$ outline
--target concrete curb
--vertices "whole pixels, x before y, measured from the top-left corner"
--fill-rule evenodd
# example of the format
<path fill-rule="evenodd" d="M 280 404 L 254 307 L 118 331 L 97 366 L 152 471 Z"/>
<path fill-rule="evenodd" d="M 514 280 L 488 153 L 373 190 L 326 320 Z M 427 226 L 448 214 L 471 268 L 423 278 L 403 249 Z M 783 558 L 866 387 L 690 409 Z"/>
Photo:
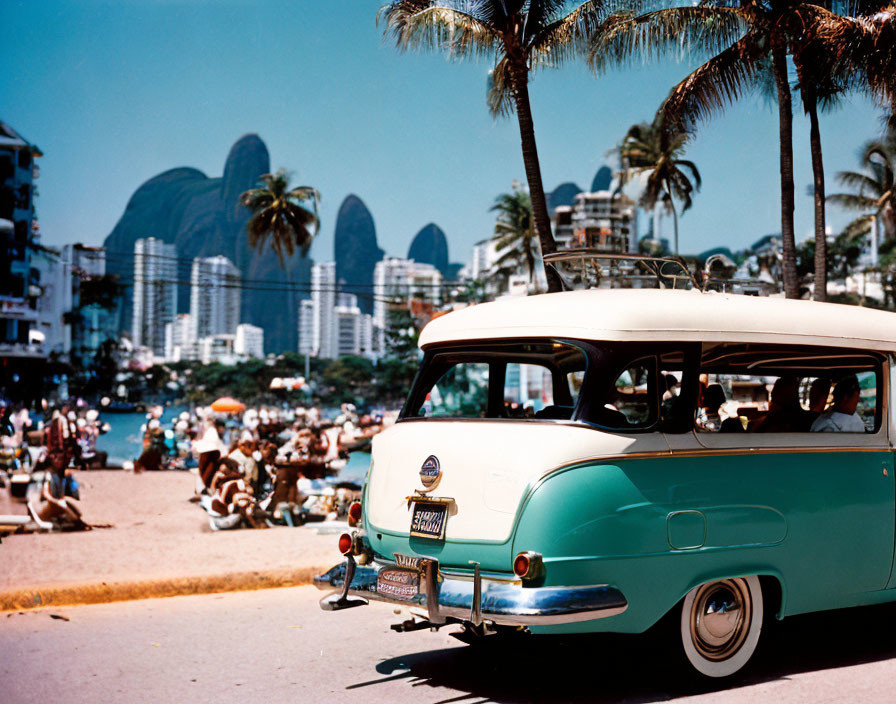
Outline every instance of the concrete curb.
<path fill-rule="evenodd" d="M 97 582 L 73 584 L 45 585 L 0 592 L 0 611 L 18 611 L 53 606 L 68 606 L 202 594 L 300 586 L 311 584 L 313 577 L 326 571 L 329 567 L 305 567 L 293 569 L 243 572 L 225 574 L 118 582 Z"/>

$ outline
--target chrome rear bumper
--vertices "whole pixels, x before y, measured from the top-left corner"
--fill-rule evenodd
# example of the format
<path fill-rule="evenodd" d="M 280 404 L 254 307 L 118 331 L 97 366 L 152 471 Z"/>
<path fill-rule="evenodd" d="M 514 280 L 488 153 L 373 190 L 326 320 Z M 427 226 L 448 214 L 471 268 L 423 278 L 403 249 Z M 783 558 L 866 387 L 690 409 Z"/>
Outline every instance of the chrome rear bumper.
<path fill-rule="evenodd" d="M 563 624 L 598 619 L 620 614 L 627 609 L 627 600 L 617 588 L 607 585 L 560 587 L 522 587 L 520 583 L 480 577 L 477 565 L 471 578 L 440 572 L 437 560 L 421 560 L 419 592 L 408 600 L 377 592 L 377 576 L 382 569 L 396 569 L 396 563 L 377 562 L 369 566 L 357 566 L 350 556 L 344 563 L 335 566 L 324 574 L 314 578 L 315 587 L 322 590 L 340 590 L 323 598 L 320 603 L 323 610 L 337 610 L 366 604 L 370 600 L 420 608 L 426 611 L 430 624 L 443 624 L 448 618 L 480 625 L 484 620 L 500 625 L 522 626 Z M 347 570 L 350 584 L 346 585 Z"/>

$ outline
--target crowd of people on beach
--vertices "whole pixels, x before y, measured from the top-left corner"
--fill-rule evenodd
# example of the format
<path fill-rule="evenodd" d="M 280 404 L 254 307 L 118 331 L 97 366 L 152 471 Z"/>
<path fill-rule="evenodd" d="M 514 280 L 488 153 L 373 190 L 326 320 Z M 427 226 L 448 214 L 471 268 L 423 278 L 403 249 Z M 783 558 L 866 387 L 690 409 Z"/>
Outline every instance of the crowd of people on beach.
<path fill-rule="evenodd" d="M 241 403 L 239 409 L 217 410 L 209 406 L 194 407 L 165 422 L 163 406 L 149 407 L 142 431 L 142 451 L 133 462 L 125 462 L 122 468 L 139 472 L 166 470 L 191 470 L 197 475 L 194 501 L 207 511 L 212 529 L 265 528 L 275 524 L 294 525 L 343 515 L 360 490 L 359 483 L 337 476 L 352 451 L 368 449 L 373 436 L 394 420 L 390 415 L 359 414 L 353 405 L 347 403 L 328 417 L 317 408 L 260 406 L 246 409 Z M 0 483 L 12 482 L 10 488 L 27 507 L 31 530 L 82 529 L 90 527 L 81 519 L 80 488 L 73 470 L 110 468 L 107 454 L 97 448 L 97 439 L 111 427 L 101 420 L 99 411 L 82 401 L 43 404 L 42 415 L 0 401 Z"/>
<path fill-rule="evenodd" d="M 143 453 L 132 463 L 135 472 L 169 469 L 194 469 L 197 474 L 196 492 L 192 499 L 208 512 L 211 527 L 216 530 L 243 527 L 264 528 L 277 524 L 293 525 L 343 514 L 360 489 L 358 484 L 333 478 L 346 463 L 349 452 L 366 449 L 372 439 L 390 420 L 388 416 L 359 415 L 352 404 L 344 404 L 335 418 L 327 419 L 318 408 L 251 408 L 233 412 L 217 412 L 211 407 L 199 407 L 180 413 L 166 429 L 161 422 L 162 407 L 150 408 L 143 438 Z"/>

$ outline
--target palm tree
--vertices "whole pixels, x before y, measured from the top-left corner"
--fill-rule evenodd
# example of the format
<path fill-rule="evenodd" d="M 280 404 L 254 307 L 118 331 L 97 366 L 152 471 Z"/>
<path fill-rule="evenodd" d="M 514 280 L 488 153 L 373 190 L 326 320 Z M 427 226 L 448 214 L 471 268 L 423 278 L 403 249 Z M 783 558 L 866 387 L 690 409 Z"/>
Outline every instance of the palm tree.
<path fill-rule="evenodd" d="M 490 79 L 488 103 L 493 115 L 505 114 L 515 107 L 519 126 L 522 152 L 537 231 L 543 254 L 556 251 L 541 176 L 528 90 L 529 73 L 540 66 L 555 66 L 584 49 L 584 39 L 595 31 L 604 17 L 604 0 L 592 0 L 565 14 L 566 0 L 396 0 L 380 8 L 379 19 L 385 23 L 387 33 L 393 36 L 399 49 L 441 49 L 456 57 L 494 56 L 495 62 Z M 561 291 L 561 282 L 551 267 L 545 267 L 549 291 Z"/>
<path fill-rule="evenodd" d="M 847 86 L 847 78 L 841 75 L 830 46 L 820 39 L 825 27 L 835 16 L 820 7 L 803 14 L 802 21 L 792 28 L 791 35 L 795 38 L 793 57 L 798 79 L 798 87 L 803 108 L 810 122 L 810 147 L 813 177 L 812 191 L 814 202 L 814 282 L 813 300 L 827 301 L 827 262 L 826 189 L 822 147 L 820 133 L 819 110 L 834 106 Z"/>
<path fill-rule="evenodd" d="M 896 5 L 874 0 L 858 0 L 858 17 L 838 17 L 825 23 L 821 31 L 820 41 L 824 42 L 841 72 L 858 77 L 867 88 L 890 109 L 889 124 L 891 129 L 896 128 Z"/>
<path fill-rule="evenodd" d="M 837 178 L 842 185 L 852 190 L 852 193 L 840 193 L 828 196 L 828 201 L 849 210 L 861 212 L 861 215 L 846 226 L 845 231 L 854 234 L 863 234 L 870 233 L 874 242 L 878 242 L 878 232 L 872 232 L 872 219 L 876 228 L 882 229 L 885 243 L 889 246 L 896 245 L 896 155 L 896 130 L 891 130 L 884 139 L 869 142 L 861 149 L 860 158 L 864 171 L 846 171 L 838 173 Z"/>
<path fill-rule="evenodd" d="M 615 150 L 621 159 L 622 167 L 619 189 L 633 178 L 647 176 L 640 202 L 644 210 L 653 210 L 660 201 L 673 216 L 674 228 L 674 254 L 679 255 L 678 216 L 675 200 L 681 201 L 682 214 L 692 206 L 692 192 L 700 189 L 702 183 L 698 168 L 694 162 L 682 158 L 687 138 L 686 134 L 668 135 L 661 125 L 659 115 L 650 123 L 642 123 L 631 126 L 621 143 Z"/>
<path fill-rule="evenodd" d="M 497 252 L 504 252 L 494 264 L 499 275 L 506 275 L 524 263 L 531 283 L 535 281 L 537 235 L 535 231 L 533 210 L 530 195 L 518 182 L 514 182 L 511 193 L 505 193 L 498 196 L 490 211 L 497 213 L 494 242 Z"/>
<path fill-rule="evenodd" d="M 273 174 L 263 174 L 259 180 L 261 187 L 244 192 L 240 197 L 240 203 L 253 212 L 247 224 L 247 228 L 250 246 L 262 251 L 269 235 L 271 247 L 276 252 L 282 268 L 284 264 L 284 254 L 291 258 L 297 246 L 305 255 L 320 225 L 317 209 L 321 194 L 311 186 L 300 186 L 289 190 L 289 175 L 282 169 Z M 310 201 L 311 209 L 304 207 Z"/>
<path fill-rule="evenodd" d="M 622 13 L 607 22 L 606 30 L 599 34 L 590 54 L 591 65 L 596 70 L 601 70 L 612 64 L 626 61 L 639 51 L 654 55 L 685 46 L 715 54 L 672 89 L 660 110 L 662 123 L 672 135 L 692 132 L 699 121 L 709 117 L 758 85 L 765 67 L 770 65 L 775 81 L 779 118 L 779 158 L 784 287 L 787 298 L 799 298 L 794 229 L 794 200 L 792 122 L 792 101 L 787 61 L 791 40 L 788 29 L 802 10 L 815 6 L 789 0 L 739 0 L 733 4 L 724 0 L 709 0 L 697 6 L 668 8 L 642 14 Z"/>

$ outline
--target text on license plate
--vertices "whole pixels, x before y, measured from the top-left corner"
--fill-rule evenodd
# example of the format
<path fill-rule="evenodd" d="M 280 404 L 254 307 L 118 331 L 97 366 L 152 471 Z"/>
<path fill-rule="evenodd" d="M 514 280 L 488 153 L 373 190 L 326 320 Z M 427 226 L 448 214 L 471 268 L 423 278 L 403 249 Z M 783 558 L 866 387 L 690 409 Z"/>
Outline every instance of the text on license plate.
<path fill-rule="evenodd" d="M 412 507 L 410 534 L 412 536 L 440 539 L 444 539 L 448 505 L 444 503 L 426 502 L 413 502 Z"/>
<path fill-rule="evenodd" d="M 380 571 L 377 577 L 377 592 L 381 594 L 391 596 L 399 599 L 410 600 L 419 593 L 419 572 L 401 569 L 385 569 Z"/>

